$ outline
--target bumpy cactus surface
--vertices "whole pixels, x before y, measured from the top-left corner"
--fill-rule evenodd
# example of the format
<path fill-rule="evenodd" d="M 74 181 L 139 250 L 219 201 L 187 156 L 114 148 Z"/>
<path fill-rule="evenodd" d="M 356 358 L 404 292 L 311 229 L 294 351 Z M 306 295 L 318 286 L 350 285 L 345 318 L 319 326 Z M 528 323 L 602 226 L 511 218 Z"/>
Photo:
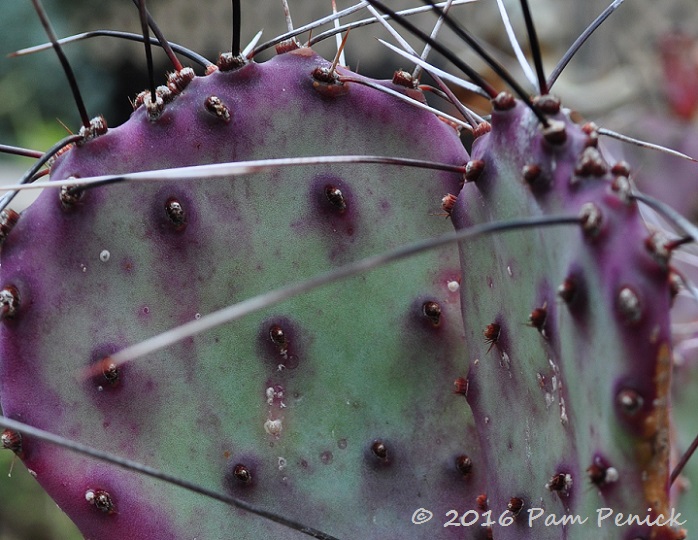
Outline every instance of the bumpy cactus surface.
<path fill-rule="evenodd" d="M 424 89 L 402 71 L 386 82 L 357 75 L 291 40 L 266 62 L 226 54 L 199 73 L 177 66 L 164 85 L 138 95 L 129 121 L 113 129 L 98 117 L 50 162 L 50 186 L 21 214 L 3 211 L 0 279 L 0 400 L 6 417 L 163 472 L 245 504 L 224 505 L 198 493 L 49 442 L 14 425 L 2 432 L 2 445 L 16 454 L 87 539 L 206 539 L 307 538 L 681 539 L 691 524 L 675 513 L 684 490 L 670 488 L 671 468 L 694 434 L 673 435 L 671 306 L 681 280 L 671 263 L 672 252 L 689 239 L 648 228 L 632 185 L 630 166 L 604 153 L 595 124 L 578 124 L 544 86 L 535 99 L 498 92 L 472 72 L 493 106 L 486 120 L 469 113 L 463 122 L 425 107 Z M 350 276 L 197 331 L 187 332 L 193 321 L 207 321 L 228 306 L 422 240 L 451 234 L 454 228 L 466 237 Z M 134 345 L 183 325 L 181 337 L 135 359 Z M 677 398 L 678 421 L 689 427 L 692 396 L 686 391 Z M 459 136 L 464 129 L 475 139 L 469 156 Z"/>
<path fill-rule="evenodd" d="M 495 239 L 489 245 L 466 245 L 461 251 L 464 326 L 471 359 L 468 400 L 473 411 L 487 467 L 490 505 L 505 510 L 513 497 L 556 514 L 594 515 L 598 508 L 623 508 L 625 512 L 667 514 L 668 396 L 671 365 L 668 308 L 670 300 L 668 269 L 639 218 L 637 204 L 626 199 L 624 166 L 612 168 L 596 149 L 596 133 L 571 125 L 562 112 L 548 117 L 564 124 L 567 138 L 561 143 L 538 132 L 539 122 L 523 104 L 495 102 L 491 132 L 476 141 L 472 158 L 484 164 L 477 181 L 464 187 L 452 215 L 457 227 L 511 216 L 564 210 L 581 213 L 583 230 L 540 232 L 532 242 L 524 233 Z M 557 538 L 560 531 L 528 527 L 530 522 L 498 531 L 496 538 Z M 568 537 L 588 538 L 589 529 L 570 527 Z M 650 531 L 638 528 L 628 533 L 635 536 L 650 537 Z M 517 132 L 534 134 L 519 143 Z"/>

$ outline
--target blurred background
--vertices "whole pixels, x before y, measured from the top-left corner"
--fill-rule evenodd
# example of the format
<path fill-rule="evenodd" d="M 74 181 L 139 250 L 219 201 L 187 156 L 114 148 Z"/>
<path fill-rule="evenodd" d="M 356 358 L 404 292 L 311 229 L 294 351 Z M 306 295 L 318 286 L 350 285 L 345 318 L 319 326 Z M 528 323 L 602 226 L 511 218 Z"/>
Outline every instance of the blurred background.
<path fill-rule="evenodd" d="M 662 143 L 676 146 L 693 144 L 687 134 L 693 134 L 698 155 L 698 141 L 693 120 L 698 92 L 698 9 L 694 0 L 634 0 L 626 2 L 579 52 L 553 90 L 565 104 L 587 118 L 629 134 L 663 137 Z M 79 129 L 79 118 L 61 67 L 52 51 L 16 58 L 5 57 L 10 52 L 47 41 L 30 0 L 5 0 L 0 21 L 0 142 L 43 151 L 70 131 Z M 124 122 L 132 111 L 130 100 L 148 85 L 142 45 L 103 37 L 67 45 L 65 50 L 74 69 L 90 116 L 104 115 L 111 127 Z M 0 540 L 69 540 L 81 538 L 69 521 L 38 488 L 33 478 L 9 451 L 0 451 Z M 215 61 L 219 53 L 231 49 L 231 2 L 222 0 L 148 0 L 148 7 L 168 39 L 188 47 Z M 530 0 L 548 73 L 582 30 L 608 5 L 608 0 Z M 59 38 L 97 28 L 140 32 L 136 10 L 130 1 L 43 0 Z M 454 10 L 455 16 L 494 51 L 520 82 L 524 80 L 506 38 L 495 0 L 481 0 Z M 388 38 L 384 30 L 376 25 L 355 31 L 349 38 L 346 53 L 349 66 L 364 74 L 386 78 L 399 66 L 411 70 L 402 59 L 384 49 L 373 37 Z M 259 29 L 264 29 L 263 42 L 287 29 L 280 0 L 243 1 L 243 44 L 250 40 Z M 289 0 L 296 28 L 332 11 L 330 0 Z M 0 154 L 0 182 L 14 182 L 31 164 L 31 160 Z M 494 81 L 490 71 L 457 39 L 445 30 L 441 38 L 453 51 Z M 505 0 L 513 24 L 523 44 L 525 34 L 518 0 Z M 162 83 L 169 66 L 163 54 L 156 51 L 156 84 Z M 330 59 L 336 50 L 334 39 L 315 47 L 322 54 Z M 680 68 L 665 69 L 672 57 L 665 45 L 670 38 L 686 39 L 668 46 Z M 417 0 L 393 0 L 390 7 L 413 7 L 422 4 Z M 435 18 L 428 14 L 415 19 L 428 32 Z M 472 106 L 486 113 L 486 104 L 464 96 Z M 650 168 L 651 156 L 637 155 L 641 167 Z M 436 53 L 431 60 L 454 72 Z M 339 10 L 354 2 L 337 0 Z M 408 39 L 418 51 L 422 47 L 415 39 Z M 345 21 L 367 16 L 364 11 Z M 618 152 L 636 153 L 626 148 Z"/>

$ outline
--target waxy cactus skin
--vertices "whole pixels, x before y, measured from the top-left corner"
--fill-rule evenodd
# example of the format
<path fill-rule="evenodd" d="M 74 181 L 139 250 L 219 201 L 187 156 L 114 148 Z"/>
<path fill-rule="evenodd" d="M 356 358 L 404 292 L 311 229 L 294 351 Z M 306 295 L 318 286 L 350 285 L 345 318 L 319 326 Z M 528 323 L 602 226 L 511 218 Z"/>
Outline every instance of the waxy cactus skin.
<path fill-rule="evenodd" d="M 646 247 L 648 233 L 639 216 L 638 204 L 612 188 L 621 174 L 597 151 L 594 131 L 572 124 L 562 111 L 549 119 L 565 123 L 566 141 L 549 143 L 529 108 L 520 103 L 510 109 L 493 111 L 491 131 L 475 141 L 472 158 L 484 162 L 481 175 L 462 189 L 451 216 L 457 228 L 516 215 L 564 212 L 578 213 L 585 219 L 582 229 L 548 230 L 526 238 L 527 231 L 494 239 L 492 243 L 462 246 L 462 307 L 470 360 L 468 401 L 473 412 L 487 466 L 490 506 L 504 510 L 512 497 L 522 498 L 529 507 L 544 508 L 547 513 L 595 516 L 597 509 L 609 507 L 644 516 L 670 513 L 666 487 L 668 460 L 668 399 L 671 365 L 668 311 L 670 298 L 667 266 L 655 260 Z M 517 525 L 497 531 L 496 538 L 558 538 L 561 531 L 544 527 L 542 519 L 531 529 L 524 518 Z M 610 525 L 605 538 L 673 538 L 671 531 L 638 527 L 621 532 Z M 567 538 L 588 538 L 589 528 L 570 526 Z M 551 490 L 550 479 L 560 474 L 569 475 L 568 485 Z M 533 136 L 517 140 L 515 133 L 524 132 Z M 496 339 L 491 336 L 491 325 L 497 326 Z M 611 467 L 613 481 L 605 479 Z"/>
<path fill-rule="evenodd" d="M 453 390 L 463 352 L 457 285 L 461 275 L 453 248 L 427 254 L 286 303 L 212 333 L 196 336 L 145 361 L 99 370 L 102 360 L 117 350 L 230 303 L 335 266 L 450 230 L 441 208 L 443 193 L 457 192 L 463 179 L 456 173 L 347 166 L 292 168 L 244 178 L 115 185 L 86 191 L 76 201 L 50 189 L 24 214 L 3 247 L 3 282 L 17 288 L 20 306 L 4 323 L 2 381 L 5 414 L 222 490 L 266 508 L 283 508 L 286 515 L 333 534 L 379 538 L 399 529 L 415 538 L 410 513 L 427 501 L 442 513 L 465 502 L 469 491 L 482 491 L 478 446 L 464 398 Z M 330 65 L 307 49 L 297 49 L 264 63 L 194 79 L 153 121 L 141 105 L 128 123 L 62 154 L 52 167 L 52 179 L 289 155 L 352 153 L 424 158 L 460 166 L 469 161 L 454 129 L 437 118 L 361 85 L 349 85 L 337 98 L 315 88 L 314 70 Z M 207 538 L 255 538 L 264 532 L 275 538 L 297 538 L 299 533 L 194 497 L 165 496 L 162 485 L 27 440 L 23 447 L 25 463 L 89 538 L 178 538 L 181 531 Z M 84 498 L 97 489 L 109 494 L 112 501 L 99 507 Z M 59 363 L 50 362 L 57 341 L 72 353 Z M 229 110 L 229 119 L 211 112 L 211 95 Z M 473 461 L 472 473 L 457 465 L 463 455 Z M 404 211 L 420 218 L 403 223 L 394 218 Z M 396 499 L 403 499 L 400 516 L 393 514 Z M 368 134 L 364 125 L 377 123 Z"/>
<path fill-rule="evenodd" d="M 668 485 L 677 442 L 686 447 L 694 433 L 672 435 L 672 344 L 670 312 L 676 284 L 669 241 L 646 226 L 629 184 L 630 168 L 603 151 L 595 125 L 577 125 L 555 97 L 544 95 L 531 100 L 536 110 L 505 92 L 492 100 L 492 114 L 478 127 L 470 156 L 451 122 L 357 81 L 364 81 L 424 101 L 421 90 L 357 75 L 324 59 L 310 49 L 291 45 L 268 61 L 171 77 L 155 107 L 148 91 L 136 97 L 134 113 L 126 123 L 65 149 L 50 165 L 51 181 L 211 164 L 300 156 L 378 155 L 440 163 L 441 169 L 370 163 L 324 164 L 287 167 L 235 177 L 114 182 L 89 189 L 46 189 L 22 215 L 7 214 L 0 226 L 3 238 L 0 273 L 0 401 L 5 416 L 148 465 L 340 538 L 680 540 L 686 534 L 672 525 L 595 526 L 601 507 L 653 520 L 692 496 Z M 309 536 L 242 510 L 6 429 L 1 445 L 16 454 L 88 539 L 301 539 Z M 486 223 L 554 215 L 576 217 L 578 222 L 561 227 L 509 231 L 445 246 L 299 296 L 122 365 L 110 360 L 118 351 L 226 306 L 411 242 Z M 529 525 L 529 512 L 539 508 L 546 514 L 589 516 L 587 525 Z M 692 398 L 679 392 L 676 416 L 685 427 Z M 412 523 L 420 508 L 434 512 L 427 524 Z M 457 520 L 466 513 L 483 518 L 467 528 Z M 695 366 L 685 366 L 686 380 L 695 379 Z"/>

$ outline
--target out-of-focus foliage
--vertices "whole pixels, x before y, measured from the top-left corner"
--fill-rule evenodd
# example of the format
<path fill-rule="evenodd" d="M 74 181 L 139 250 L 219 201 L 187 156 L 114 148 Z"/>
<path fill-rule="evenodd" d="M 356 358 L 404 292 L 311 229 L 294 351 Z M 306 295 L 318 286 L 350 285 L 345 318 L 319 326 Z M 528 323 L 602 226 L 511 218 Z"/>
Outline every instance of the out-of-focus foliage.
<path fill-rule="evenodd" d="M 0 540 L 80 540 L 82 537 L 69 519 L 44 492 L 22 463 L 9 451 L 0 451 Z"/>

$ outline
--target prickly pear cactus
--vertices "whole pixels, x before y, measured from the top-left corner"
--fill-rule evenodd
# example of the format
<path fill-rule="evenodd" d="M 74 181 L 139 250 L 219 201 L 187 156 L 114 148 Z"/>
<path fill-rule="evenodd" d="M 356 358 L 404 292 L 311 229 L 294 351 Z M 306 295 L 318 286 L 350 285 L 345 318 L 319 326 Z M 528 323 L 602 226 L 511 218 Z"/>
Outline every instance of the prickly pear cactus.
<path fill-rule="evenodd" d="M 2 445 L 15 453 L 88 539 L 410 538 L 676 540 L 686 537 L 670 497 L 671 443 L 688 444 L 693 433 L 677 440 L 671 432 L 672 339 L 669 313 L 679 280 L 669 258 L 682 241 L 647 228 L 632 188 L 629 166 L 604 153 L 594 124 L 579 125 L 547 90 L 531 101 L 483 87 L 492 99 L 491 117 L 466 117 L 475 138 L 470 156 L 459 138 L 462 124 L 426 108 L 423 90 L 401 71 L 390 81 L 370 80 L 320 57 L 310 48 L 289 42 L 265 63 L 224 54 L 197 76 L 190 68 L 175 69 L 162 87 L 138 95 L 130 120 L 114 128 L 99 117 L 49 163 L 51 186 L 21 215 L 5 210 L 0 228 L 0 403 L 6 417 L 151 467 L 222 496 L 231 505 L 8 428 L 2 432 Z M 519 219 L 522 227 L 431 249 L 249 312 L 179 339 L 140 358 L 121 360 L 123 351 L 170 330 L 202 320 L 229 306 L 420 240 Z M 274 165 L 265 160 L 319 156 L 319 160 Z M 557 218 L 556 227 L 526 226 L 525 221 Z M 243 174 L 232 174 L 227 164 L 250 163 Z M 682 423 L 692 402 L 682 394 Z"/>
<path fill-rule="evenodd" d="M 2 392 L 5 415 L 205 484 L 338 536 L 383 537 L 398 529 L 414 535 L 410 514 L 426 500 L 446 510 L 462 504 L 481 482 L 477 441 L 463 397 L 453 392 L 453 383 L 462 373 L 463 344 L 457 287 L 460 273 L 454 250 L 445 249 L 312 293 L 121 367 L 102 366 L 105 357 L 129 345 L 232 303 L 354 260 L 449 230 L 440 205 L 444 193 L 457 192 L 463 178 L 457 173 L 381 166 L 330 165 L 281 170 L 247 177 L 121 185 L 78 191 L 47 190 L 23 215 L 3 246 L 3 295 L 7 299 L 2 336 Z M 361 85 L 318 82 L 312 75 L 330 64 L 302 47 L 268 61 L 194 78 L 155 115 L 142 104 L 128 123 L 66 151 L 51 167 L 52 180 L 270 157 L 359 153 L 427 159 L 460 167 L 469 160 L 453 128 L 432 115 Z M 178 538 L 180 534 L 204 538 L 298 537 L 298 533 L 201 499 L 170 492 L 162 485 L 27 439 L 20 444 L 24 462 L 89 538 Z M 96 376 L 84 375 L 96 365 Z"/>
<path fill-rule="evenodd" d="M 669 530 L 631 525 L 618 528 L 614 521 L 617 511 L 639 515 L 650 521 L 670 513 L 666 489 L 669 459 L 668 397 L 671 366 L 669 323 L 670 284 L 666 256 L 640 219 L 637 202 L 629 200 L 626 165 L 608 163 L 597 148 L 598 137 L 591 126 L 574 126 L 550 95 L 537 101 L 547 111 L 548 132 L 526 106 L 503 93 L 494 102 L 491 131 L 475 141 L 472 158 L 482 172 L 461 191 L 452 215 L 457 227 L 523 215 L 569 212 L 580 214 L 582 228 L 514 233 L 483 244 L 465 245 L 461 251 L 463 316 L 470 361 L 468 401 L 474 414 L 487 467 L 489 504 L 500 513 L 515 505 L 521 513 L 513 525 L 497 530 L 496 538 L 558 538 L 560 531 L 549 525 L 566 516 L 589 517 L 589 523 L 570 523 L 567 538 L 589 538 L 590 528 L 610 529 L 604 538 L 674 538 Z"/>

